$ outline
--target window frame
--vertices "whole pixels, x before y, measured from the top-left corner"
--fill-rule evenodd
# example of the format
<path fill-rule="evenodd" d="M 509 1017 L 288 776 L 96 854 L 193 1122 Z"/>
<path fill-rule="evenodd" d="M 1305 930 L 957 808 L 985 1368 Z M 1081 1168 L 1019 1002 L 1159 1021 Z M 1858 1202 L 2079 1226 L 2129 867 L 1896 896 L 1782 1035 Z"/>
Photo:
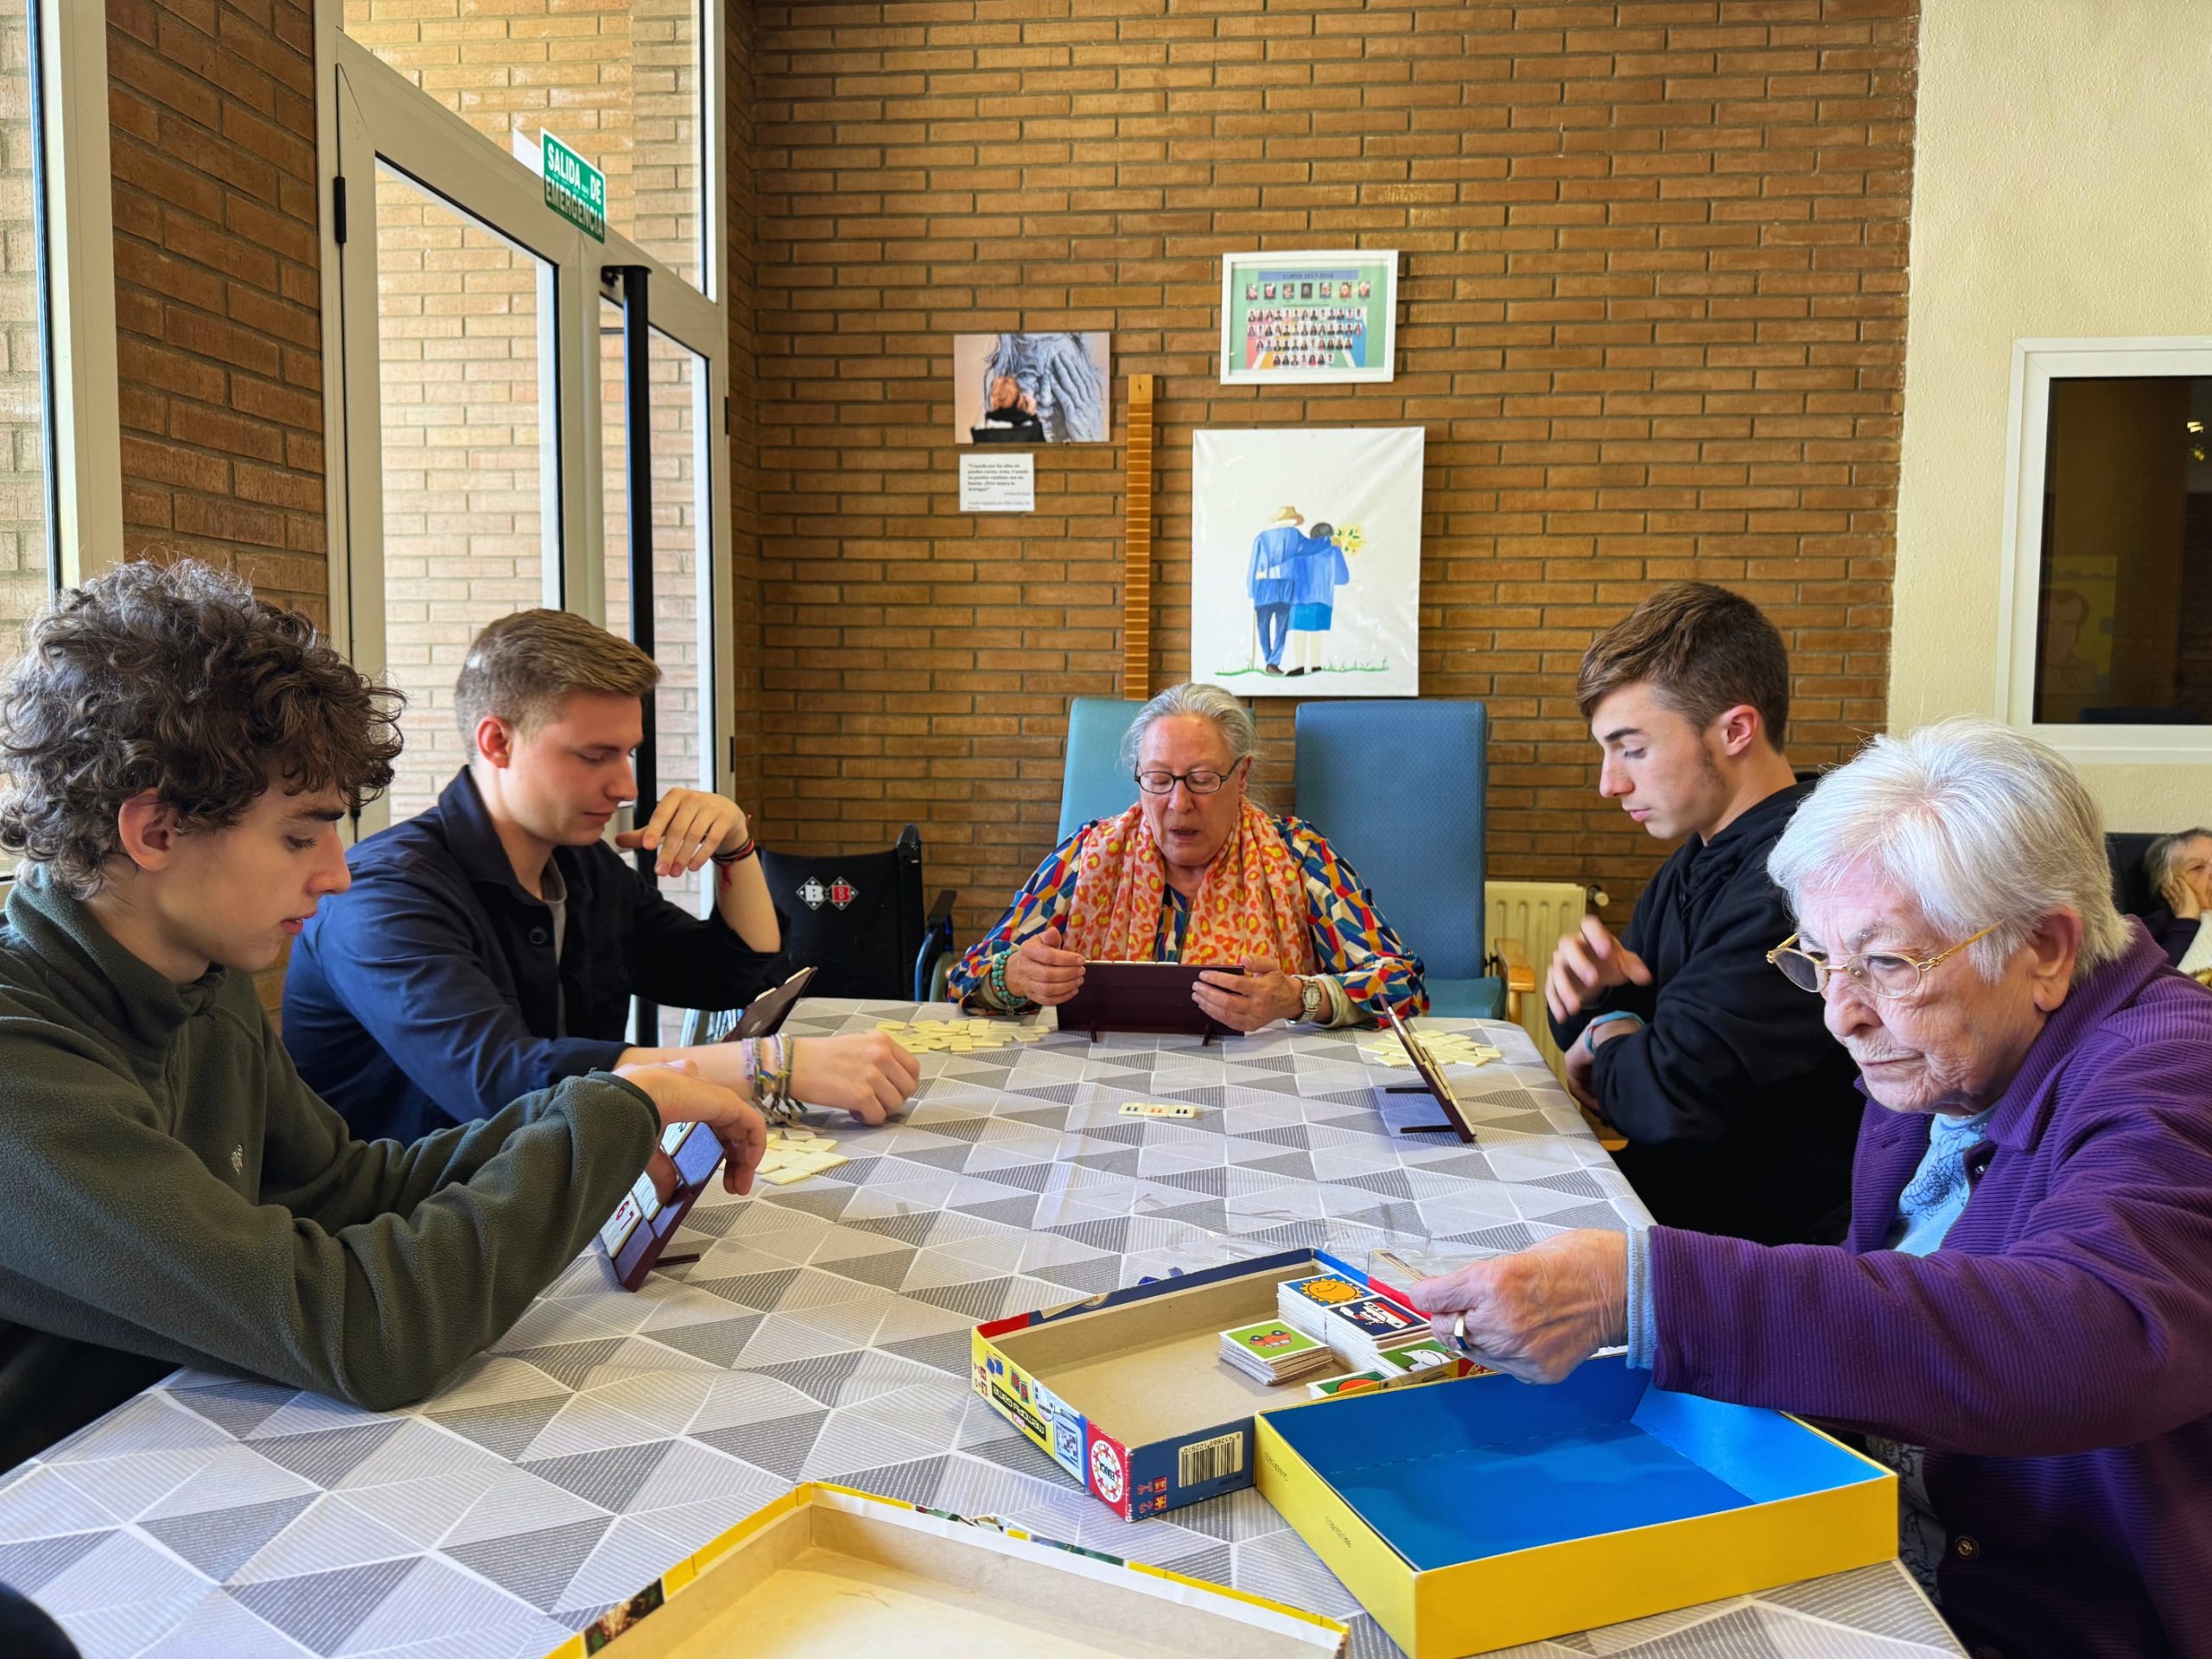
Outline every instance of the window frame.
<path fill-rule="evenodd" d="M 38 124 L 40 175 L 36 182 L 40 248 L 48 514 L 49 592 L 76 584 L 124 560 L 119 418 L 105 10 L 67 0 L 30 0 L 24 11 L 34 32 L 33 97 Z"/>
<path fill-rule="evenodd" d="M 2212 726 L 2096 725 L 2037 722 L 2033 716 L 2050 384 L 2061 378 L 2212 377 L 2212 335 L 2015 340 L 2012 354 L 1996 650 L 1997 705 L 2006 722 L 2079 764 L 2173 766 L 2212 763 Z"/>
<path fill-rule="evenodd" d="M 35 164 L 33 207 L 37 256 L 48 594 L 72 587 L 124 561 L 118 340 L 115 296 L 105 8 L 56 0 L 27 0 L 22 13 L 28 29 Z M 0 893 L 12 886 L 18 866 L 10 859 L 0 871 Z"/>
<path fill-rule="evenodd" d="M 320 216 L 330 615 L 334 639 L 358 660 L 361 624 L 378 627 L 376 619 L 354 617 L 353 487 L 346 434 L 366 424 L 374 410 L 345 376 L 349 308 L 374 307 L 374 295 L 347 295 L 334 213 L 334 181 L 359 151 L 386 157 L 435 195 L 439 178 L 465 173 L 480 203 L 515 200 L 500 233 L 515 236 L 524 197 L 542 203 L 542 186 L 528 165 L 417 88 L 344 30 L 344 0 L 316 0 L 318 182 L 324 213 Z M 700 675 L 710 721 L 706 750 L 715 788 L 727 791 L 734 782 L 734 536 L 726 413 L 730 370 L 726 195 L 725 13 L 716 0 L 700 0 L 701 287 L 692 285 L 612 226 L 585 257 L 583 233 L 567 228 L 531 239 L 533 252 L 553 261 L 571 277 L 606 264 L 639 264 L 652 270 L 652 312 L 656 332 L 706 359 L 700 459 L 702 620 L 710 630 Z M 604 480 L 598 454 L 569 454 L 564 424 L 558 491 L 560 555 L 547 585 L 567 609 L 604 623 Z M 601 410 L 598 301 L 619 295 L 604 282 L 561 284 L 555 333 L 559 345 L 550 370 L 562 411 Z M 374 214 L 373 192 L 353 191 L 348 219 Z"/>

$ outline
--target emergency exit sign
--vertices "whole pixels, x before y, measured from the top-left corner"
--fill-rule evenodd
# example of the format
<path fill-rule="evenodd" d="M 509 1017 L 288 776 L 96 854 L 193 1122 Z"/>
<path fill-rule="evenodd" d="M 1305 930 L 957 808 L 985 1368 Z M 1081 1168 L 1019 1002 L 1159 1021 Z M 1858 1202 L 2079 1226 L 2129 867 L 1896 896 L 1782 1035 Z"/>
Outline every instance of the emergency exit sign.
<path fill-rule="evenodd" d="M 605 240 L 606 186 L 604 174 L 549 131 L 541 130 L 542 170 L 545 205 L 599 241 Z"/>

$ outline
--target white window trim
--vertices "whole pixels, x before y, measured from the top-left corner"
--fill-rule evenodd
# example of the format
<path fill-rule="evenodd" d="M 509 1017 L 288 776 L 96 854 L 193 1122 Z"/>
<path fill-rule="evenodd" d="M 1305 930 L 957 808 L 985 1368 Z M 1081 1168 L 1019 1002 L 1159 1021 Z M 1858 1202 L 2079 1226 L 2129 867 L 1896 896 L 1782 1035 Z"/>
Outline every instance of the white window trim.
<path fill-rule="evenodd" d="M 73 585 L 124 559 L 105 8 L 71 0 L 37 0 L 44 99 L 39 109 L 48 172 L 42 182 L 48 218 L 47 315 L 51 335 L 53 429 L 46 434 L 59 520 L 48 527 L 49 545 L 59 584 Z"/>
<path fill-rule="evenodd" d="M 705 748 L 717 786 L 728 791 L 733 781 L 730 734 L 734 690 L 733 518 L 729 455 L 724 419 L 729 381 L 727 261 L 724 47 L 727 22 L 720 3 L 701 6 L 702 294 L 611 227 L 588 264 L 639 264 L 654 270 L 651 307 L 654 327 L 676 343 L 704 353 L 713 370 L 700 390 L 702 619 L 711 622 L 711 654 L 701 665 L 706 716 Z M 321 245 L 331 632 L 342 648 L 359 660 L 352 599 L 353 567 L 346 432 L 378 417 L 373 404 L 345 381 L 346 308 L 332 202 L 342 156 L 341 130 L 357 136 L 364 103 L 389 112 L 420 99 L 420 127 L 394 148 L 437 151 L 442 165 L 420 169 L 426 178 L 458 162 L 497 196 L 513 194 L 529 168 L 411 85 L 343 31 L 344 0 L 316 0 L 318 95 L 316 100 Z M 603 592 L 602 480 L 596 466 L 583 464 L 562 479 L 560 580 L 579 613 L 594 615 Z M 575 334 L 562 339 L 561 397 L 585 408 L 601 409 L 596 302 L 577 307 Z M 373 181 L 358 186 L 349 215 L 374 215 Z M 521 193 L 542 202 L 542 187 L 532 181 Z M 558 258 L 569 250 L 547 245 L 537 251 Z M 375 124 L 389 138 L 394 123 L 385 118 Z"/>
<path fill-rule="evenodd" d="M 2033 719 L 2043 509 L 2050 382 L 2076 378 L 2212 376 L 2212 336 L 2087 339 L 2024 339 L 2015 340 L 2012 357 L 1996 652 L 1999 708 L 2012 728 L 2038 739 L 2075 762 L 2094 765 L 2198 765 L 2212 762 L 2212 727 L 2042 724 Z"/>

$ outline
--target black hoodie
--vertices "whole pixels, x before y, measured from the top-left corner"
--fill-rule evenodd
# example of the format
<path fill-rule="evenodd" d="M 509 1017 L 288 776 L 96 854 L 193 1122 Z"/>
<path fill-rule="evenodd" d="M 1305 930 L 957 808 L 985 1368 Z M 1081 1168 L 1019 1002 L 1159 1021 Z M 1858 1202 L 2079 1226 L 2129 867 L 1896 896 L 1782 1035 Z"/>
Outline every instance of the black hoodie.
<path fill-rule="evenodd" d="M 1631 1142 L 1615 1159 L 1660 1224 L 1767 1243 L 1835 1242 L 1847 1220 L 1852 1155 L 1865 1105 L 1853 1061 L 1823 1026 L 1823 999 L 1793 987 L 1764 957 L 1796 929 L 1785 898 L 1766 875 L 1767 856 L 1811 785 L 1799 785 L 1766 798 L 1707 842 L 1694 836 L 1675 852 L 1638 901 L 1623 939 L 1653 971 L 1653 985 L 1615 987 L 1554 1033 L 1564 1049 L 1596 1014 L 1618 1009 L 1639 1014 L 1646 1027 L 1599 1046 L 1590 1076 L 1603 1113 Z"/>

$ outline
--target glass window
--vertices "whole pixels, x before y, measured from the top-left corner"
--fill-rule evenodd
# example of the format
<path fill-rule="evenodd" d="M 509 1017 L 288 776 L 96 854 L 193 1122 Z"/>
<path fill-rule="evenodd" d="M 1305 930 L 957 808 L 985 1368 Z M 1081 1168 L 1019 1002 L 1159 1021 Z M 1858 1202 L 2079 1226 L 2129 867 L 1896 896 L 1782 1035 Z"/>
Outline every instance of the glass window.
<path fill-rule="evenodd" d="M 420 0 L 344 0 L 345 32 L 503 148 L 535 157 L 544 127 L 607 174 L 608 223 L 696 286 L 703 289 L 704 178 L 701 110 L 702 9 L 699 0 L 607 0 L 585 6 L 570 0 L 500 0 L 497 5 L 428 6 Z"/>
<path fill-rule="evenodd" d="M 2050 388 L 2037 599 L 2033 718 L 2041 724 L 2212 725 L 2212 376 L 2054 378 Z"/>
<path fill-rule="evenodd" d="M 652 457 L 652 652 L 664 675 L 653 698 L 656 789 L 714 787 L 702 677 L 706 640 L 702 625 L 700 538 L 704 516 L 700 462 L 704 365 L 696 354 L 654 330 L 647 334 Z M 625 336 L 620 307 L 601 301 L 601 377 L 606 626 L 626 639 L 632 638 L 633 557 L 630 526 Z M 663 894 L 690 912 L 703 915 L 715 872 L 710 864 L 698 874 L 659 881 Z M 684 1012 L 664 1007 L 660 1041 L 677 1042 Z"/>
<path fill-rule="evenodd" d="M 426 809 L 468 753 L 454 714 L 454 687 L 467 645 L 487 622 L 545 601 L 547 572 L 557 567 L 557 429 L 550 378 L 553 273 L 540 259 L 385 165 L 376 176 L 385 677 L 408 696 L 401 725 L 405 746 L 388 799 L 394 823 Z"/>
<path fill-rule="evenodd" d="M 35 109 L 30 15 L 20 3 L 0 13 L 0 672 L 20 653 L 23 625 L 51 592 L 53 565 L 49 545 L 47 423 L 48 412 L 43 327 L 47 304 L 41 264 L 41 194 L 35 160 Z"/>

